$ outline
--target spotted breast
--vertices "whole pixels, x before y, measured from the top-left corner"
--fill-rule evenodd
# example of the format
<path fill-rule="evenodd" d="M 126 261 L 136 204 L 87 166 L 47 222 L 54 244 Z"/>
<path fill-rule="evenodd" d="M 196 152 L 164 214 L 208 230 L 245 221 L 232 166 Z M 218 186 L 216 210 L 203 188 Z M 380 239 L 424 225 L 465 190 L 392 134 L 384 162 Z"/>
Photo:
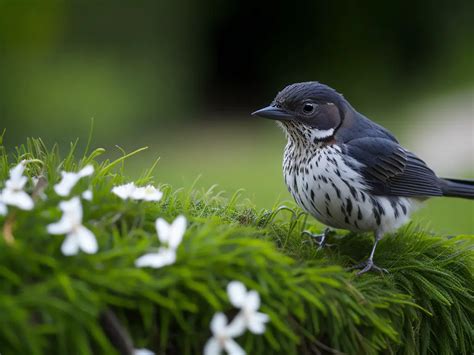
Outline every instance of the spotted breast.
<path fill-rule="evenodd" d="M 347 163 L 352 159 L 344 155 L 342 147 L 337 145 L 324 142 L 318 142 L 308 147 L 308 141 L 303 142 L 289 138 L 284 154 L 283 169 L 286 186 L 298 205 L 321 222 L 329 226 L 359 232 L 372 231 L 377 230 L 381 233 L 391 232 L 408 221 L 409 215 L 418 205 L 416 200 L 404 197 L 382 196 L 375 196 L 370 193 L 361 176 L 353 167 L 356 162 Z"/>

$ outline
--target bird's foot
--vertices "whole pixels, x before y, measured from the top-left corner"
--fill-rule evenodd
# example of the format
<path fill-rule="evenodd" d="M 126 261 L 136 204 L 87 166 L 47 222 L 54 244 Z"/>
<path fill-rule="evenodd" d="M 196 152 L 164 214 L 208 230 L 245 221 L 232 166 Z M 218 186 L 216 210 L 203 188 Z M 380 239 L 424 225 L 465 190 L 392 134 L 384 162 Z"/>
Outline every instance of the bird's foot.
<path fill-rule="evenodd" d="M 318 246 L 318 251 L 326 246 L 330 246 L 332 245 L 328 244 L 326 239 L 330 232 L 329 228 L 327 228 L 320 234 L 314 234 L 306 230 L 302 232 L 303 235 L 307 235 L 311 238 L 310 240 L 314 241 Z"/>
<path fill-rule="evenodd" d="M 373 260 L 372 259 L 368 259 L 368 260 L 353 266 L 348 269 L 349 270 L 353 270 L 360 269 L 360 271 L 358 271 L 356 275 L 359 276 L 369 271 L 376 271 L 380 273 L 388 273 L 388 270 L 384 268 L 381 268 L 374 264 Z"/>

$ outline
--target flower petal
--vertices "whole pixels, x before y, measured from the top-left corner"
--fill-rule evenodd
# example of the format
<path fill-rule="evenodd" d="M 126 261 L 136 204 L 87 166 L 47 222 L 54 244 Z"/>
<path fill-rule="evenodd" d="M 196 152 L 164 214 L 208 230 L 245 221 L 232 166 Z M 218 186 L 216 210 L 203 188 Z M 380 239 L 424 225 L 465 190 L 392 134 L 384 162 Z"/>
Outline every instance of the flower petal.
<path fill-rule="evenodd" d="M 30 210 L 34 207 L 34 203 L 32 199 L 26 192 L 19 190 L 12 190 L 5 188 L 2 193 L 2 199 L 3 203 L 9 205 L 17 207 L 23 210 Z"/>
<path fill-rule="evenodd" d="M 265 325 L 269 320 L 269 318 L 267 314 L 259 312 L 254 312 L 256 313 L 251 314 L 247 322 L 248 329 L 253 333 L 256 334 L 261 334 L 265 332 Z"/>
<path fill-rule="evenodd" d="M 62 201 L 59 203 L 59 207 L 62 211 L 66 213 L 73 212 L 78 211 L 76 210 L 82 209 L 81 206 L 80 200 L 77 196 L 68 200 Z"/>
<path fill-rule="evenodd" d="M 163 218 L 159 218 L 155 221 L 155 225 L 157 232 L 159 240 L 163 243 L 168 243 L 171 231 L 171 226 Z"/>
<path fill-rule="evenodd" d="M 63 217 L 57 222 L 47 225 L 47 230 L 49 234 L 65 234 L 70 232 L 73 228 L 73 224 L 72 224 L 70 219 L 63 215 Z"/>
<path fill-rule="evenodd" d="M 224 331 L 223 331 L 226 336 L 232 338 L 240 336 L 245 332 L 247 324 L 247 321 L 245 315 L 241 312 L 239 312 L 232 320 L 230 324 L 228 324 Z"/>
<path fill-rule="evenodd" d="M 247 293 L 244 308 L 249 311 L 256 311 L 260 306 L 260 297 L 257 291 L 253 290 L 252 290 Z"/>
<path fill-rule="evenodd" d="M 61 250 L 64 255 L 68 256 L 75 255 L 78 253 L 79 249 L 79 244 L 77 238 L 75 234 L 71 234 L 67 235 L 61 246 Z"/>
<path fill-rule="evenodd" d="M 15 179 L 11 178 L 6 181 L 5 184 L 5 189 L 14 190 L 12 191 L 22 190 L 25 185 L 27 182 L 27 177 L 23 176 L 19 176 L 19 177 Z"/>
<path fill-rule="evenodd" d="M 8 180 L 6 181 L 5 185 L 6 189 L 17 190 L 22 190 L 27 181 L 27 177 L 23 176 L 23 175 L 25 168 L 25 162 L 23 161 L 17 165 L 11 169 L 10 168 L 9 175 L 10 175 Z"/>
<path fill-rule="evenodd" d="M 76 233 L 79 246 L 85 253 L 92 254 L 96 253 L 98 249 L 98 246 L 96 238 L 94 234 L 90 230 L 83 226 L 79 226 L 77 229 Z"/>
<path fill-rule="evenodd" d="M 228 339 L 226 339 L 224 343 L 224 348 L 227 352 L 230 355 L 245 355 L 246 353 L 242 347 L 234 340 L 230 338 Z"/>
<path fill-rule="evenodd" d="M 33 200 L 30 195 L 23 191 L 18 191 L 17 193 L 17 197 L 16 206 L 21 209 L 26 210 L 30 210 L 34 207 L 34 203 Z"/>
<path fill-rule="evenodd" d="M 145 188 L 144 187 L 140 187 L 136 186 L 134 190 L 131 191 L 130 198 L 136 200 L 140 200 L 144 197 L 145 191 L 144 192 Z"/>
<path fill-rule="evenodd" d="M 145 254 L 137 259 L 136 258 L 135 265 L 137 267 L 145 267 L 160 268 L 174 263 L 176 259 L 176 255 L 175 251 L 170 249 L 164 248 L 160 248 L 158 253 L 151 253 Z"/>
<path fill-rule="evenodd" d="M 22 161 L 14 167 L 9 171 L 10 179 L 14 180 L 18 180 L 23 174 L 26 166 L 24 161 Z"/>
<path fill-rule="evenodd" d="M 54 189 L 57 194 L 61 196 L 65 196 L 69 195 L 72 189 L 77 183 L 81 178 L 92 174 L 94 170 L 93 165 L 88 165 L 78 172 L 69 172 L 63 171 L 61 172 L 62 178 L 60 182 L 54 186 Z"/>
<path fill-rule="evenodd" d="M 135 266 L 138 267 L 158 267 L 162 266 L 160 262 L 156 260 L 160 259 L 159 258 L 159 254 L 157 253 L 148 253 L 143 255 L 135 260 Z M 161 266 L 156 266 L 159 265 Z"/>
<path fill-rule="evenodd" d="M 80 177 L 84 177 L 92 175 L 94 171 L 94 168 L 91 164 L 87 165 L 76 174 L 80 176 Z"/>
<path fill-rule="evenodd" d="M 148 349 L 143 348 L 141 349 L 134 349 L 133 354 L 134 355 L 154 355 L 156 354 L 152 351 Z"/>
<path fill-rule="evenodd" d="M 83 213 L 81 201 L 77 196 L 67 201 L 63 201 L 59 203 L 59 207 L 63 212 L 66 217 L 71 220 L 72 225 L 81 224 L 82 222 Z"/>
<path fill-rule="evenodd" d="M 2 202 L 0 202 L 0 215 L 6 215 L 7 213 L 7 209 L 6 205 Z"/>
<path fill-rule="evenodd" d="M 62 171 L 61 174 L 62 174 L 62 178 L 60 182 L 58 184 L 54 185 L 54 189 L 56 193 L 60 196 L 68 196 L 73 187 L 74 187 L 81 177 L 77 174 L 72 172 L 68 172 Z"/>
<path fill-rule="evenodd" d="M 159 250 L 160 257 L 162 258 L 165 263 L 165 265 L 169 265 L 172 264 L 176 261 L 176 251 L 168 248 L 160 247 Z"/>
<path fill-rule="evenodd" d="M 82 206 L 79 197 L 75 197 L 70 200 L 59 202 L 59 208 L 64 212 L 61 218 L 58 222 L 47 225 L 47 229 L 50 234 L 62 234 L 69 233 L 77 227 L 81 225 L 82 221 Z"/>
<path fill-rule="evenodd" d="M 171 226 L 170 236 L 168 242 L 169 247 L 175 249 L 178 247 L 182 240 L 185 232 L 186 230 L 186 226 L 187 222 L 185 217 L 183 215 L 179 215 L 173 222 Z"/>
<path fill-rule="evenodd" d="M 228 284 L 227 289 L 227 293 L 229 297 L 231 304 L 238 308 L 241 308 L 244 304 L 247 294 L 246 288 L 244 284 L 242 282 L 238 281 L 233 281 Z"/>
<path fill-rule="evenodd" d="M 85 191 L 81 195 L 83 199 L 90 201 L 93 199 L 93 194 L 91 190 L 89 189 Z"/>
<path fill-rule="evenodd" d="M 226 326 L 228 321 L 226 315 L 221 312 L 217 312 L 219 313 L 215 313 L 210 323 L 210 328 L 213 334 L 221 334 Z"/>
<path fill-rule="evenodd" d="M 222 348 L 219 342 L 215 337 L 211 337 L 206 343 L 203 352 L 204 355 L 217 355 L 221 354 Z"/>
<path fill-rule="evenodd" d="M 125 200 L 130 198 L 136 188 L 135 184 L 133 182 L 122 185 L 112 187 L 112 193 L 113 193 L 122 199 Z"/>
<path fill-rule="evenodd" d="M 163 194 L 163 193 L 151 185 L 147 185 L 146 187 L 140 187 L 136 189 L 132 197 L 135 199 L 139 200 L 152 201 L 158 201 L 162 198 Z"/>

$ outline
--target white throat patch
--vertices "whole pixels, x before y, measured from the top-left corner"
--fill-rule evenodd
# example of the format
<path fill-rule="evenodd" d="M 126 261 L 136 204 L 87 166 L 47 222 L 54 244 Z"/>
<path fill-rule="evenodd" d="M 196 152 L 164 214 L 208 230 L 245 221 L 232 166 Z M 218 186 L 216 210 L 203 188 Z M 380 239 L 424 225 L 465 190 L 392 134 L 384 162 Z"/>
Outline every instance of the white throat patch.
<path fill-rule="evenodd" d="M 331 128 L 327 130 L 321 130 L 313 128 L 312 127 L 311 132 L 312 140 L 316 139 L 319 140 L 324 139 L 330 137 L 334 134 L 334 128 Z"/>

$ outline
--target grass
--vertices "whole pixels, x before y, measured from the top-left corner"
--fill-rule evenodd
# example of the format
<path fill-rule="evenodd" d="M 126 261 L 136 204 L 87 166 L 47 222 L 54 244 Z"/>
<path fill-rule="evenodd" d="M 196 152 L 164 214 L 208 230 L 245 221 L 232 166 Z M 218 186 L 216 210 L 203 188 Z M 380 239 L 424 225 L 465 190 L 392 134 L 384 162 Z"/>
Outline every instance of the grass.
<path fill-rule="evenodd" d="M 201 354 L 205 342 L 210 337 L 209 322 L 215 312 L 222 311 L 231 316 L 234 312 L 225 293 L 227 282 L 238 279 L 261 294 L 263 311 L 271 318 L 264 335 L 246 334 L 236 340 L 251 354 L 321 354 L 325 353 L 370 354 L 386 353 L 409 354 L 471 354 L 474 350 L 474 277 L 473 238 L 467 235 L 447 238 L 427 233 L 413 224 L 381 241 L 374 261 L 391 271 L 387 275 L 372 273 L 357 277 L 345 267 L 366 258 L 371 246 L 371 236 L 349 234 L 333 235 L 328 242 L 333 245 L 319 252 L 300 232 L 307 229 L 317 231 L 320 227 L 296 208 L 256 209 L 253 204 L 240 199 L 238 192 L 226 198 L 216 190 L 186 189 L 175 190 L 170 185 L 159 185 L 165 196 L 159 203 L 122 201 L 110 193 L 112 186 L 129 181 L 124 175 L 124 159 L 99 161 L 100 150 L 80 155 L 72 149 L 61 158 L 56 146 L 48 150 L 40 140 L 30 140 L 10 155 L 0 146 L 0 188 L 7 177 L 9 169 L 21 159 L 38 159 L 28 166 L 28 175 L 46 177 L 45 199 L 37 199 L 34 211 L 11 210 L 8 216 L 0 218 L 0 300 L 0 350 L 1 354 L 118 353 L 120 349 L 147 347 L 161 354 Z M 92 202 L 84 201 L 84 224 L 94 232 L 100 246 L 97 254 L 65 257 L 59 250 L 64 237 L 47 235 L 45 226 L 60 218 L 58 203 L 62 200 L 54 193 L 53 186 L 59 179 L 59 170 L 75 171 L 90 162 L 96 167 L 92 178 L 81 180 L 72 193 L 79 194 L 91 184 L 94 194 Z M 190 222 L 175 264 L 160 269 L 136 268 L 133 261 L 159 245 L 153 223 L 158 216 L 171 220 L 182 213 Z M 137 185 L 152 181 L 152 170 L 148 170 L 136 179 Z M 14 243 L 6 243 L 6 234 L 14 238 Z M 33 188 L 31 181 L 26 188 L 31 192 Z"/>

